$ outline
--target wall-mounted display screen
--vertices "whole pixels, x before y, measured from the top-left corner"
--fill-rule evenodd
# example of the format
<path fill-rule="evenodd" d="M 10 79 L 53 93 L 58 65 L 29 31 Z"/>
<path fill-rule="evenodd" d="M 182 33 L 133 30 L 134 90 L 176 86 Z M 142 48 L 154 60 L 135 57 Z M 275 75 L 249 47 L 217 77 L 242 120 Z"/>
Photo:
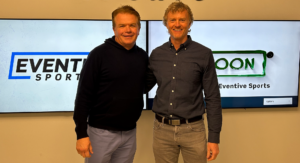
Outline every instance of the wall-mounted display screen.
<path fill-rule="evenodd" d="M 25 112 L 42 112 L 65 111 L 73 111 L 79 76 L 82 66 L 90 51 L 95 47 L 103 43 L 108 38 L 114 35 L 111 21 L 91 20 L 28 20 L 2 19 L 0 22 L 0 67 L 1 71 L 0 80 L 0 104 L 0 113 Z M 138 46 L 146 50 L 146 21 L 141 21 L 141 27 L 140 34 L 137 41 Z M 144 100 L 147 99 L 145 94 Z"/>
<path fill-rule="evenodd" d="M 193 40 L 212 49 L 217 73 L 223 108 L 269 107 L 292 106 L 298 106 L 298 91 L 300 40 L 300 21 L 194 21 L 191 27 L 190 35 Z M 148 46 L 150 55 L 153 49 L 161 45 L 169 40 L 169 34 L 166 28 L 161 21 L 149 21 L 148 27 L 149 31 L 149 37 Z M 149 93 L 149 106 L 151 108 L 157 87 L 155 87 Z"/>
<path fill-rule="evenodd" d="M 79 76 L 82 66 L 91 50 L 104 42 L 104 40 L 113 36 L 112 22 L 107 20 L 36 20 L 0 19 L 0 82 L 1 86 L 0 93 L 0 113 L 29 112 L 40 112 L 73 111 Z M 271 107 L 298 107 L 299 60 L 300 50 L 300 21 L 193 21 L 190 34 L 192 39 L 212 49 L 215 61 L 222 101 L 222 108 Z M 161 45 L 169 40 L 169 35 L 167 29 L 161 21 L 142 21 L 140 34 L 137 40 L 137 45 L 145 50 L 148 49 L 149 57 L 153 49 Z M 148 94 L 148 99 L 144 96 L 144 109 L 151 109 L 153 100 L 155 96 L 157 87 L 155 86 Z"/>

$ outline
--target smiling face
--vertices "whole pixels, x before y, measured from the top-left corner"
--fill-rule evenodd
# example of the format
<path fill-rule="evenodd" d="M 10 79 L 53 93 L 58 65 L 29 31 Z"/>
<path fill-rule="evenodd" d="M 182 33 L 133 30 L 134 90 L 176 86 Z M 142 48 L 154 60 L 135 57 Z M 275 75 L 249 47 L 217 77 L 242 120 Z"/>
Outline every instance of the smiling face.
<path fill-rule="evenodd" d="M 113 28 L 115 36 L 115 41 L 119 43 L 121 45 L 128 50 L 132 48 L 135 44 L 137 37 L 139 34 L 140 28 L 138 24 L 138 19 L 135 15 L 126 13 L 120 13 L 116 15 L 114 19 L 115 25 Z"/>
<path fill-rule="evenodd" d="M 185 10 L 181 12 L 179 11 L 173 13 L 171 12 L 168 13 L 167 18 L 166 26 L 171 36 L 171 42 L 176 42 L 181 44 L 185 42 L 187 40 L 187 36 L 189 28 L 190 28 L 191 24 L 189 20 L 188 12 Z"/>

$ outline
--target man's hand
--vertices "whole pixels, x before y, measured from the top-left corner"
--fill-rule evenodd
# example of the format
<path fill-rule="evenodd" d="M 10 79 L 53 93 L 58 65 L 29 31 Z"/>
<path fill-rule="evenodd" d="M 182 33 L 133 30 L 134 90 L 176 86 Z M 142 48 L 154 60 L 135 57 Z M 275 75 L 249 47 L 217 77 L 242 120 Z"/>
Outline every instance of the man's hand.
<path fill-rule="evenodd" d="M 217 156 L 219 153 L 219 148 L 217 143 L 212 143 L 208 142 L 207 145 L 207 157 L 208 161 L 210 161 L 215 160 Z"/>
<path fill-rule="evenodd" d="M 91 154 L 93 154 L 91 143 L 89 137 L 85 137 L 85 138 L 78 139 L 76 145 L 76 149 L 78 153 L 79 154 L 83 157 L 86 158 L 86 157 L 90 158 L 91 156 Z"/>

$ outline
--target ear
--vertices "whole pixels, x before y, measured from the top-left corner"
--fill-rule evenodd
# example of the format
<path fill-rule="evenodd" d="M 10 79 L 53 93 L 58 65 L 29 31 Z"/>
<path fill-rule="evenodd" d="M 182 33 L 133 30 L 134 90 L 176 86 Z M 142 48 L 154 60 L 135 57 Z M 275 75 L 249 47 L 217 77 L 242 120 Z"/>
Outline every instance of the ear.
<path fill-rule="evenodd" d="M 189 26 L 188 29 L 190 29 L 190 28 L 192 24 L 193 23 L 189 22 Z"/>
<path fill-rule="evenodd" d="M 138 36 L 141 28 L 142 27 L 139 27 L 137 33 Z"/>
<path fill-rule="evenodd" d="M 115 35 L 116 35 L 116 31 L 115 27 L 112 27 L 113 30 Z"/>

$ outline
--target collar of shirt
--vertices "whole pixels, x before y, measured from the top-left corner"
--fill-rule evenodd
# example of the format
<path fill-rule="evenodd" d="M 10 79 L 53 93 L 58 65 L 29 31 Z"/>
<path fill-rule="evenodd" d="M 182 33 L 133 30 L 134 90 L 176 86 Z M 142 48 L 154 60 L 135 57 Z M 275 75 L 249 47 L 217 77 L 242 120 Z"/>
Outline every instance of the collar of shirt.
<path fill-rule="evenodd" d="M 191 36 L 189 35 L 187 35 L 187 39 L 184 43 L 180 45 L 180 48 L 176 51 L 178 51 L 183 48 L 185 48 L 185 51 L 187 47 L 188 49 L 188 47 L 192 41 Z M 171 41 L 171 38 L 169 38 L 169 46 L 170 48 L 174 48 L 174 47 Z"/>

